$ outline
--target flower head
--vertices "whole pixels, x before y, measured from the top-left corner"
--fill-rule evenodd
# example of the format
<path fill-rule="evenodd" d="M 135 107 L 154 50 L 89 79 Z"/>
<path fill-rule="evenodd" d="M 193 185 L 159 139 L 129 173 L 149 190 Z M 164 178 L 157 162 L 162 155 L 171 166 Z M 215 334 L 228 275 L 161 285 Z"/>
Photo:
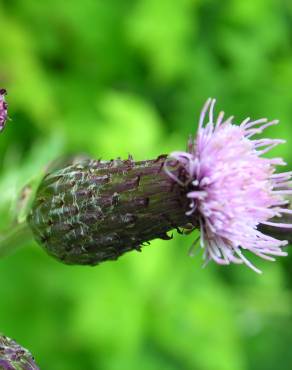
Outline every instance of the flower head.
<path fill-rule="evenodd" d="M 262 156 L 277 145 L 286 142 L 282 140 L 265 138 L 251 139 L 256 135 L 262 133 L 266 127 L 278 124 L 277 120 L 269 121 L 265 118 L 252 121 L 248 117 L 239 126 L 232 123 L 234 117 L 224 118 L 224 113 L 220 112 L 215 120 L 214 115 L 215 99 L 208 99 L 201 112 L 196 140 L 189 139 L 187 152 L 179 151 L 171 153 L 170 160 L 176 160 L 184 174 L 185 182 L 168 170 L 167 161 L 165 168 L 167 173 L 178 183 L 185 188 L 190 207 L 187 215 L 192 217 L 197 216 L 199 222 L 201 235 L 200 244 L 204 251 L 204 258 L 206 262 L 213 260 L 219 264 L 244 263 L 257 272 L 261 272 L 243 255 L 242 250 L 247 250 L 267 260 L 274 260 L 273 256 L 284 256 L 288 254 L 281 249 L 288 243 L 264 234 L 257 228 L 260 224 L 284 228 L 292 228 L 292 224 L 275 223 L 274 218 L 292 212 L 286 207 L 288 202 L 284 197 L 288 194 L 292 194 L 291 183 L 292 172 L 280 173 L 275 173 L 276 167 L 285 165 L 284 161 L 280 158 L 269 159 Z M 206 117 L 208 122 L 204 124 Z"/>
<path fill-rule="evenodd" d="M 4 89 L 0 89 L 0 132 L 4 129 L 6 121 L 8 116 L 7 111 L 8 106 L 5 100 L 6 90 Z"/>

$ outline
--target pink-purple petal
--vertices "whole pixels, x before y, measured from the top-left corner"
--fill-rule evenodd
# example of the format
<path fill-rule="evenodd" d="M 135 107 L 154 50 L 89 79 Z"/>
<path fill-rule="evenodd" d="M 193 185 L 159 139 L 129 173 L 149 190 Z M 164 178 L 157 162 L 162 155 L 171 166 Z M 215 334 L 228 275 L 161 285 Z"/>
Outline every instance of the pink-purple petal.
<path fill-rule="evenodd" d="M 239 125 L 232 124 L 233 116 L 224 120 L 224 112 L 220 112 L 216 120 L 214 116 L 215 99 L 208 99 L 203 108 L 200 116 L 198 132 L 194 141 L 188 143 L 188 152 L 175 152 L 170 155 L 171 159 L 177 161 L 183 170 L 187 179 L 184 184 L 180 179 L 170 176 L 179 184 L 186 187 L 187 197 L 190 201 L 190 209 L 186 214 L 194 218 L 194 211 L 198 217 L 201 231 L 200 245 L 204 250 L 205 264 L 211 259 L 219 264 L 244 263 L 256 272 L 261 273 L 242 253 L 243 248 L 266 260 L 274 261 L 274 256 L 283 256 L 288 254 L 281 249 L 288 243 L 264 234 L 257 229 L 260 224 L 264 224 L 276 227 L 292 228 L 292 224 L 278 223 L 271 221 L 274 217 L 279 217 L 283 213 L 292 213 L 292 211 L 285 208 L 278 208 L 288 203 L 284 196 L 292 194 L 291 182 L 292 171 L 281 173 L 275 173 L 276 167 L 286 165 L 282 158 L 265 158 L 261 156 L 278 145 L 286 142 L 284 140 L 267 138 L 250 140 L 252 136 L 261 133 L 268 127 L 278 124 L 278 120 L 269 121 L 265 118 L 252 121 L 248 117 Z M 204 124 L 206 117 L 208 121 Z"/>

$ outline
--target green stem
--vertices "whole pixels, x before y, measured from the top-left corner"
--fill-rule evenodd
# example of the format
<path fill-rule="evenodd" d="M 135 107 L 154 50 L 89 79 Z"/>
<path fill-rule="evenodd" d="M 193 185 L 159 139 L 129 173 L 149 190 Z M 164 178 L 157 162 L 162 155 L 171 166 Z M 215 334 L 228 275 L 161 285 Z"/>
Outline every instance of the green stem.
<path fill-rule="evenodd" d="M 32 233 L 27 223 L 28 222 L 22 222 L 22 223 L 14 225 L 7 230 L 0 233 L 0 258 L 1 258 L 9 254 L 22 246 L 28 241 L 32 238 Z"/>

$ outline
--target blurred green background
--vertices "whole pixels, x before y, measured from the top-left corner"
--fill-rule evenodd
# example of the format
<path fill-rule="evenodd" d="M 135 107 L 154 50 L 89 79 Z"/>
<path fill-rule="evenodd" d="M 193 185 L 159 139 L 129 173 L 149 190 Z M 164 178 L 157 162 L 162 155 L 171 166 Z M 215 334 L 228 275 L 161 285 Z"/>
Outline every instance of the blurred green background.
<path fill-rule="evenodd" d="M 0 86 L 8 89 L 11 121 L 0 139 L 0 224 L 3 229 L 8 223 L 15 198 L 24 183 L 41 172 L 45 164 L 62 154 L 85 153 L 97 158 L 109 159 L 130 154 L 136 159 L 150 159 L 160 154 L 184 148 L 188 134 L 195 132 L 199 111 L 208 96 L 218 97 L 218 108 L 236 116 L 239 121 L 247 116 L 279 118 L 282 125 L 269 129 L 269 136 L 286 138 L 290 144 L 275 150 L 273 154 L 283 156 L 291 168 L 292 125 L 292 1 L 266 0 L 94 0 L 0 0 L 1 45 L 0 50 Z M 176 234 L 172 241 L 156 241 L 139 253 L 129 253 L 116 262 L 109 262 L 93 268 L 62 265 L 51 258 L 34 242 L 0 261 L 0 330 L 31 350 L 42 370 L 257 370 L 288 369 L 292 368 L 292 256 L 272 263 L 253 260 L 265 273 L 260 277 L 243 266 L 219 267 L 212 263 L 201 270 L 201 257 L 189 258 L 186 254 L 194 236 L 184 237 Z"/>

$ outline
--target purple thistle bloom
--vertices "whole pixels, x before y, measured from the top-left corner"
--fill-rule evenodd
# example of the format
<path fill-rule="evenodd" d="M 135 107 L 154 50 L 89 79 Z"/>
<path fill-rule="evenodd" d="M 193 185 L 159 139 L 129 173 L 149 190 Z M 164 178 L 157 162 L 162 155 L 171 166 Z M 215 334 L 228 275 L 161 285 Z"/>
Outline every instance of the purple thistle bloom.
<path fill-rule="evenodd" d="M 0 89 L 0 132 L 4 129 L 6 121 L 7 121 L 8 115 L 7 111 L 8 107 L 8 105 L 5 100 L 5 97 L 6 93 L 7 93 L 5 89 Z"/>
<path fill-rule="evenodd" d="M 220 264 L 243 263 L 260 273 L 241 252 L 244 248 L 265 259 L 274 261 L 273 256 L 286 256 L 282 248 L 289 242 L 277 239 L 286 239 L 292 242 L 292 211 L 284 197 L 292 193 L 291 184 L 292 171 L 276 175 L 275 166 L 286 165 L 281 158 L 266 159 L 262 155 L 284 141 L 271 139 L 250 139 L 267 127 L 279 123 L 265 119 L 252 121 L 248 118 L 239 125 L 232 124 L 232 116 L 226 120 L 222 111 L 215 121 L 213 114 L 215 100 L 209 99 L 204 107 L 200 118 L 198 134 L 195 140 L 190 140 L 186 152 L 173 152 L 170 156 L 162 155 L 153 160 L 135 161 L 131 156 L 125 160 L 118 159 L 109 161 L 86 159 L 65 163 L 61 162 L 49 170 L 42 180 L 36 193 L 27 221 L 36 239 L 50 255 L 67 264 L 95 265 L 104 261 L 115 260 L 128 251 L 139 250 L 155 238 L 170 239 L 169 231 L 175 229 L 179 232 L 200 228 L 201 236 L 192 245 L 200 241 L 206 263 L 212 259 Z M 204 120 L 208 111 L 208 123 L 204 126 Z M 276 224 L 275 217 L 282 217 Z"/>
<path fill-rule="evenodd" d="M 33 358 L 29 351 L 25 349 L 18 344 L 13 340 L 7 337 L 0 335 L 0 369 L 7 370 L 39 370 L 39 367 L 35 363 Z"/>
<path fill-rule="evenodd" d="M 261 273 L 243 254 L 241 250 L 247 250 L 267 260 L 274 261 L 273 256 L 284 256 L 288 254 L 281 249 L 289 242 L 279 240 L 265 234 L 258 229 L 259 225 L 265 225 L 284 228 L 292 228 L 292 224 L 278 223 L 274 222 L 274 218 L 287 214 L 292 214 L 292 210 L 287 209 L 287 201 L 284 196 L 292 194 L 291 183 L 292 172 L 275 174 L 276 166 L 282 166 L 286 164 L 281 158 L 268 159 L 261 156 L 285 140 L 267 139 L 251 139 L 254 135 L 262 133 L 266 127 L 278 124 L 277 120 L 269 121 L 265 118 L 252 121 L 248 117 L 239 125 L 232 124 L 233 116 L 224 120 L 224 112 L 220 112 L 216 120 L 214 116 L 215 99 L 208 99 L 201 112 L 196 140 L 189 139 L 187 152 L 179 151 L 173 152 L 165 164 L 166 173 L 175 181 L 187 190 L 186 196 L 189 200 L 189 209 L 186 215 L 198 218 L 201 232 L 200 245 L 204 250 L 205 264 L 212 260 L 220 264 L 244 263 L 256 272 Z M 169 165 L 175 161 L 185 176 L 185 181 L 182 181 L 181 176 L 176 176 Z M 208 123 L 204 124 L 207 114 Z M 194 244 L 200 241 L 197 239 Z"/>

